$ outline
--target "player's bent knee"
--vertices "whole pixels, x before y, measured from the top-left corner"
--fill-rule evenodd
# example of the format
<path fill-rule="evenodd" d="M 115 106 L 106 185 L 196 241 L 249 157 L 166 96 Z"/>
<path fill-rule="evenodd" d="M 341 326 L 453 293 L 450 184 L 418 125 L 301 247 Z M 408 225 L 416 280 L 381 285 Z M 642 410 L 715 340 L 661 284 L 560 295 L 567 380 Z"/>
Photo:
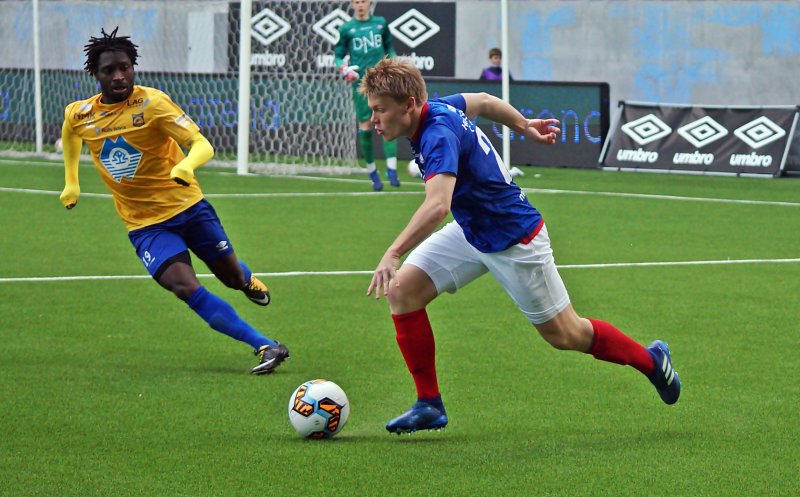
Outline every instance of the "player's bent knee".
<path fill-rule="evenodd" d="M 591 341 L 591 337 L 587 337 L 580 327 L 561 326 L 550 324 L 536 325 L 536 327 L 542 337 L 553 347 L 559 350 L 577 350 L 584 351 L 587 347 L 587 340 Z"/>

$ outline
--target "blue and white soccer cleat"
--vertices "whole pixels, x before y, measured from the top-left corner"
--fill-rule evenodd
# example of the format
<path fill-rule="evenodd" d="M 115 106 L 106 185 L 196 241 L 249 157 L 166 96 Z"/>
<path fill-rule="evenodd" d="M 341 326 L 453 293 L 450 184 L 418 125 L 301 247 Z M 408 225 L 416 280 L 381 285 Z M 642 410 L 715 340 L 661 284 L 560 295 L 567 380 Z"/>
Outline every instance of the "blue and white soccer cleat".
<path fill-rule="evenodd" d="M 377 170 L 373 170 L 369 175 L 369 176 L 373 183 L 373 189 L 376 191 L 381 191 L 383 188 L 383 184 L 381 181 L 380 176 Z"/>
<path fill-rule="evenodd" d="M 663 402 L 670 405 L 676 403 L 679 397 L 681 390 L 681 383 L 679 379 L 677 371 L 672 366 L 670 353 L 668 345 L 664 342 L 660 340 L 656 340 L 649 345 L 647 349 L 653 359 L 655 366 L 653 373 L 648 377 L 658 392 Z"/>
<path fill-rule="evenodd" d="M 440 430 L 446 427 L 448 420 L 446 413 L 427 403 L 419 401 L 413 405 L 403 414 L 389 421 L 386 426 L 387 431 L 398 434 L 411 433 L 421 430 Z"/>
<path fill-rule="evenodd" d="M 400 187 L 400 182 L 398 178 L 397 171 L 396 169 L 388 169 L 387 167 L 387 176 L 390 182 L 391 186 L 396 187 Z"/>

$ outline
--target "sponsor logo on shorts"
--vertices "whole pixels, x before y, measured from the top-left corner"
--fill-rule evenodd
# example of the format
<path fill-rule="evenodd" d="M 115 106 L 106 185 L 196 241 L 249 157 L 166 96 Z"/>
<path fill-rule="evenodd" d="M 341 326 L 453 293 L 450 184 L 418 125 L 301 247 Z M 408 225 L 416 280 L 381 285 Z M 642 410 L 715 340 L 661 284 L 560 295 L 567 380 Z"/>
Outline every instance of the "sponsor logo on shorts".
<path fill-rule="evenodd" d="M 224 240 L 218 242 L 216 246 L 217 250 L 220 252 L 225 250 L 228 249 L 229 246 L 228 241 Z"/>

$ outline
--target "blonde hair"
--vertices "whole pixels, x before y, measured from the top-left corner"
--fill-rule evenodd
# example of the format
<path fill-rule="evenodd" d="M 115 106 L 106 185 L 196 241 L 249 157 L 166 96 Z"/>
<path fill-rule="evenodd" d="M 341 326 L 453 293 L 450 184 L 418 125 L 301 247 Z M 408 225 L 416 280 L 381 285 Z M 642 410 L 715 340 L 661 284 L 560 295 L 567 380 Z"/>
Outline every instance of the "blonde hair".
<path fill-rule="evenodd" d="M 367 69 L 366 73 L 359 87 L 359 92 L 365 96 L 389 96 L 399 103 L 404 101 L 411 97 L 415 98 L 418 104 L 423 104 L 427 99 L 426 85 L 420 72 L 414 65 L 409 62 L 396 59 L 384 58 L 372 68 Z"/>

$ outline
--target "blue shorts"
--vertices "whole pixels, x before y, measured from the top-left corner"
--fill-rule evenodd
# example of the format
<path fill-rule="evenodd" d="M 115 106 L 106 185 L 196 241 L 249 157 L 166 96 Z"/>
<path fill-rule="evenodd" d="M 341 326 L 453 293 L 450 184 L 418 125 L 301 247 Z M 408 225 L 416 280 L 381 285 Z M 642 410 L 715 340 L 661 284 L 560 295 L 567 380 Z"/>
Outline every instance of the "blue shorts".
<path fill-rule="evenodd" d="M 188 209 L 165 221 L 129 232 L 129 238 L 141 260 L 151 276 L 156 277 L 162 264 L 171 258 L 189 249 L 205 262 L 210 262 L 233 253 L 233 248 L 214 209 L 209 202 L 204 199 Z"/>

